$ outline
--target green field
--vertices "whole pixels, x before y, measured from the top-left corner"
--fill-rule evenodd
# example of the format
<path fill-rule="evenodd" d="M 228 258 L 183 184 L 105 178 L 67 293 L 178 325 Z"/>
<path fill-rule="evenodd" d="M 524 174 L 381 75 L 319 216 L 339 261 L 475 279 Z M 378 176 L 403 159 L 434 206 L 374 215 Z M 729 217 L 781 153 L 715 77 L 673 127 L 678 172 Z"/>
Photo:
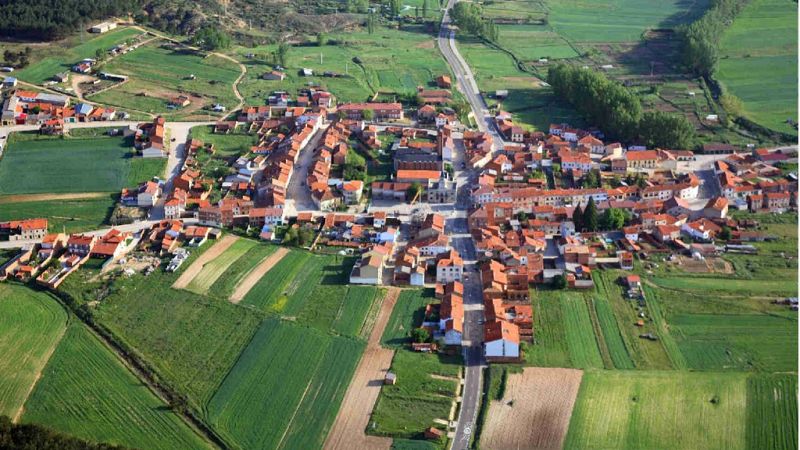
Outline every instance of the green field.
<path fill-rule="evenodd" d="M 610 0 L 603 2 L 587 2 L 580 0 L 547 1 L 549 8 L 549 23 L 557 33 L 574 42 L 626 42 L 637 41 L 645 30 L 655 28 L 671 28 L 686 23 L 692 22 L 705 12 L 710 2 L 706 0 L 702 0 L 689 3 L 678 0 L 655 1 L 651 0 Z"/>
<path fill-rule="evenodd" d="M 543 293 L 543 291 L 531 290 L 530 294 L 533 310 L 536 344 L 528 346 L 524 356 L 528 365 L 546 367 L 571 367 L 570 356 L 565 332 L 562 306 L 558 298 Z"/>
<path fill-rule="evenodd" d="M 209 417 L 212 424 L 236 448 L 320 448 L 337 411 L 364 346 L 363 342 L 333 336 L 276 319 L 266 319 L 208 405 Z"/>
<path fill-rule="evenodd" d="M 14 418 L 24 403 L 39 374 L 45 366 L 49 357 L 61 338 L 66 327 L 67 315 L 62 306 L 47 293 L 37 292 L 21 286 L 10 284 L 0 284 L 0 355 L 4 355 L 0 359 L 0 414 Z"/>
<path fill-rule="evenodd" d="M 564 316 L 564 324 L 567 343 L 573 365 L 578 368 L 603 368 L 603 363 L 585 299 L 580 295 L 570 295 L 563 292 L 557 301 L 561 302 Z"/>
<path fill-rule="evenodd" d="M 742 449 L 746 447 L 746 409 L 748 402 L 748 390 L 747 375 L 739 373 L 706 373 L 630 371 L 588 371 L 584 375 L 564 448 L 599 449 L 641 449 L 650 448 L 693 449 Z"/>
<path fill-rule="evenodd" d="M 229 267 L 241 258 L 250 250 L 257 245 L 257 242 L 249 239 L 238 239 L 220 255 L 204 265 L 202 269 L 190 282 L 185 289 L 200 294 L 206 293 L 209 289 Z"/>
<path fill-rule="evenodd" d="M 254 246 L 227 268 L 225 272 L 220 275 L 207 291 L 208 295 L 224 299 L 228 299 L 232 295 L 240 281 L 263 260 L 273 253 L 278 247 L 263 244 Z"/>
<path fill-rule="evenodd" d="M 100 49 L 106 51 L 118 44 L 142 34 L 142 31 L 131 28 L 123 27 L 111 31 L 90 39 L 71 48 L 60 49 L 56 55 L 45 58 L 25 68 L 15 72 L 15 76 L 22 80 L 36 84 L 41 84 L 60 72 L 69 71 L 74 64 L 85 58 L 95 58 L 96 50 Z"/>
<path fill-rule="evenodd" d="M 208 444 L 192 430 L 145 386 L 96 338 L 77 320 L 69 326 L 65 335 L 46 367 L 41 379 L 25 405 L 24 422 L 39 423 L 82 438 L 126 446 L 152 449 L 195 448 L 209 448 Z"/>
<path fill-rule="evenodd" d="M 782 296 L 797 295 L 797 286 L 796 279 L 772 280 L 768 283 L 759 280 L 707 277 L 676 277 L 672 278 L 658 277 L 653 277 L 652 281 L 660 287 L 677 290 L 715 292 L 719 294 L 763 296 Z"/>
<path fill-rule="evenodd" d="M 115 292 L 101 303 L 95 313 L 96 319 L 122 341 L 133 348 L 154 366 L 160 376 L 176 389 L 185 394 L 193 405 L 200 407 L 206 404 L 251 338 L 262 318 L 255 312 L 220 299 L 215 299 L 170 287 L 178 275 L 156 271 L 145 280 L 138 278 L 121 278 L 114 281 Z M 75 291 L 84 292 L 83 299 L 92 300 L 91 285 L 74 276 L 67 279 L 63 288 L 77 297 Z M 191 264 L 191 258 L 184 266 Z"/>
<path fill-rule="evenodd" d="M 798 448 L 798 434 L 797 375 L 778 374 L 774 375 L 753 375 L 748 380 L 747 438 L 748 448 L 759 449 L 789 450 Z"/>
<path fill-rule="evenodd" d="M 743 100 L 747 117 L 763 126 L 797 135 L 797 130 L 785 122 L 790 118 L 797 121 L 797 85 L 798 81 L 797 62 L 797 3 L 790 0 L 754 0 L 748 3 L 721 38 L 719 67 L 715 77 L 733 94 Z"/>
<path fill-rule="evenodd" d="M 133 149 L 124 138 L 108 137 L 85 139 L 77 138 L 61 139 L 55 138 L 28 139 L 28 135 L 18 140 L 12 134 L 8 148 L 0 161 L 0 193 L 5 194 L 87 192 L 116 192 L 123 188 L 148 179 L 163 172 L 164 161 L 153 163 L 133 158 Z"/>
<path fill-rule="evenodd" d="M 420 439 L 425 429 L 432 426 L 443 429 L 442 425 L 435 423 L 434 419 L 448 420 L 458 387 L 458 378 L 462 365 L 460 356 L 451 357 L 441 354 L 416 353 L 406 349 L 398 349 L 395 354 L 390 370 L 396 374 L 398 380 L 395 385 L 384 385 L 373 411 L 368 431 L 369 434 L 410 439 L 415 438 Z M 400 299 L 395 309 L 401 305 Z"/>
<path fill-rule="evenodd" d="M 603 339 L 607 348 L 614 367 L 618 369 L 632 369 L 635 367 L 628 351 L 628 346 L 620 329 L 610 305 L 609 300 L 602 296 L 595 296 L 593 299 L 593 304 L 598 321 L 601 327 Z"/>
<path fill-rule="evenodd" d="M 162 47 L 157 44 L 149 44 L 112 60 L 103 66 L 104 71 L 131 76 L 131 81 L 98 94 L 91 96 L 91 100 L 116 106 L 154 113 L 167 113 L 167 99 L 182 93 L 189 93 L 203 97 L 203 106 L 210 106 L 214 103 L 220 103 L 229 108 L 235 106 L 237 102 L 231 87 L 240 74 L 240 70 L 233 62 L 215 55 L 207 56 L 187 50 L 177 50 Z M 186 108 L 195 108 L 199 105 L 191 105 Z M 196 79 L 190 79 L 190 75 L 195 75 Z M 141 92 L 146 92 L 147 96 L 142 96 Z M 182 110 L 174 110 L 178 115 Z"/>
<path fill-rule="evenodd" d="M 381 339 L 381 345 L 388 347 L 400 347 L 407 343 L 410 339 L 410 334 L 414 327 L 420 326 L 424 318 L 424 311 L 427 304 L 437 302 L 432 289 L 408 289 L 401 292 L 387 324 Z"/>
<path fill-rule="evenodd" d="M 56 232 L 64 231 L 68 233 L 91 230 L 95 230 L 101 228 L 113 211 L 115 203 L 114 197 L 109 194 L 97 198 L 74 200 L 56 200 L 25 202 L 18 201 L 10 202 L 3 202 L 0 195 L 0 221 L 14 220 L 43 217 L 49 219 L 49 230 Z"/>
<path fill-rule="evenodd" d="M 418 86 L 428 86 L 439 74 L 449 74 L 449 69 L 434 44 L 433 36 L 420 26 L 405 25 L 402 30 L 391 29 L 378 26 L 372 35 L 360 30 L 326 35 L 332 43 L 321 47 L 312 45 L 304 46 L 294 46 L 290 49 L 285 67 L 287 78 L 281 81 L 260 80 L 262 74 L 273 67 L 260 59 L 246 59 L 243 54 L 252 53 L 259 55 L 268 54 L 276 49 L 274 45 L 251 48 L 242 47 L 236 50 L 244 64 L 248 66 L 248 73 L 240 86 L 248 104 L 263 104 L 266 97 L 274 90 L 285 90 L 294 96 L 297 89 L 306 86 L 308 82 L 317 83 L 331 92 L 342 102 L 359 102 L 364 101 L 378 91 L 402 93 L 414 92 Z M 314 69 L 314 77 L 300 77 L 297 72 L 302 68 Z M 333 71 L 345 76 L 338 78 L 325 78 L 320 75 L 325 71 Z M 353 58 L 357 58 L 362 62 L 356 63 Z"/>
<path fill-rule="evenodd" d="M 366 338 L 370 330 L 365 329 L 364 322 L 365 318 L 377 300 L 383 297 L 383 291 L 371 286 L 349 286 L 347 293 L 343 300 L 337 316 L 332 324 L 332 330 L 336 333 L 343 335 L 356 337 L 359 336 Z"/>
<path fill-rule="evenodd" d="M 257 143 L 257 136 L 254 134 L 247 134 L 240 132 L 222 135 L 213 133 L 213 126 L 196 126 L 191 129 L 191 138 L 200 140 L 207 144 L 210 143 L 214 145 L 215 155 L 225 156 L 236 155 L 242 155 L 250 151 L 250 148 Z"/>

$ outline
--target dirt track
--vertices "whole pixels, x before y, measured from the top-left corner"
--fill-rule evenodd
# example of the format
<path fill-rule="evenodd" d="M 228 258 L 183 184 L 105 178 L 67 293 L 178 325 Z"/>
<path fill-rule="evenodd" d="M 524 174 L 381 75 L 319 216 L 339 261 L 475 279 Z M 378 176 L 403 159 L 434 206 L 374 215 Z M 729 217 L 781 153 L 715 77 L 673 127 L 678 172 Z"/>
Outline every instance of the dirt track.
<path fill-rule="evenodd" d="M 108 197 L 111 193 L 95 192 L 91 192 L 87 193 L 55 193 L 33 194 L 17 194 L 0 196 L 0 204 L 42 201 L 63 200 L 72 200 Z"/>
<path fill-rule="evenodd" d="M 396 288 L 389 288 L 381 306 L 375 325 L 370 335 L 367 346 L 346 393 L 334 423 L 328 435 L 324 446 L 324 450 L 379 449 L 390 449 L 393 439 L 365 435 L 365 431 L 368 425 L 370 416 L 380 391 L 385 374 L 390 367 L 394 351 L 380 347 L 380 340 L 400 291 Z"/>
<path fill-rule="evenodd" d="M 202 254 L 199 258 L 195 260 L 191 266 L 185 271 L 181 275 L 172 286 L 173 288 L 180 289 L 186 288 L 191 281 L 200 273 L 205 265 L 222 254 L 226 250 L 239 238 L 234 235 L 225 235 L 209 249 Z"/>
<path fill-rule="evenodd" d="M 526 368 L 523 373 L 509 374 L 503 400 L 491 402 L 480 444 L 481 448 L 489 448 L 494 450 L 543 449 L 561 449 L 568 429 L 570 419 L 582 378 L 582 371 L 573 369 Z"/>
<path fill-rule="evenodd" d="M 261 262 L 247 274 L 243 280 L 238 284 L 235 290 L 229 299 L 232 303 L 236 304 L 240 302 L 258 281 L 282 259 L 289 251 L 286 247 L 280 247 Z"/>

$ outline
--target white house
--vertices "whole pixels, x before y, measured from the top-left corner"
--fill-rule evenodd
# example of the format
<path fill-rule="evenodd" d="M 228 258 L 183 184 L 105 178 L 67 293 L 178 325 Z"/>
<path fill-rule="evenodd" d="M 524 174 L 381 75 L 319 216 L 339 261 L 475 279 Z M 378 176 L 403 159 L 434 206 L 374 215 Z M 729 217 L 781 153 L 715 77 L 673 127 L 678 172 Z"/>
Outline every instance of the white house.
<path fill-rule="evenodd" d="M 520 356 L 520 339 L 518 326 L 504 320 L 497 320 L 488 322 L 484 325 L 485 341 L 485 357 L 495 357 L 516 358 Z"/>
<path fill-rule="evenodd" d="M 464 313 L 463 306 L 463 299 L 455 293 L 445 295 L 440 306 L 439 315 L 439 329 L 444 332 L 444 340 L 446 345 L 461 345 L 463 330 Z"/>
<path fill-rule="evenodd" d="M 436 269 L 436 282 L 444 284 L 455 281 L 461 281 L 463 274 L 463 260 L 455 249 L 451 249 L 450 251 L 439 256 Z"/>
<path fill-rule="evenodd" d="M 142 207 L 151 207 L 155 205 L 162 192 L 161 184 L 153 181 L 148 181 L 140 186 L 137 198 L 137 206 Z"/>

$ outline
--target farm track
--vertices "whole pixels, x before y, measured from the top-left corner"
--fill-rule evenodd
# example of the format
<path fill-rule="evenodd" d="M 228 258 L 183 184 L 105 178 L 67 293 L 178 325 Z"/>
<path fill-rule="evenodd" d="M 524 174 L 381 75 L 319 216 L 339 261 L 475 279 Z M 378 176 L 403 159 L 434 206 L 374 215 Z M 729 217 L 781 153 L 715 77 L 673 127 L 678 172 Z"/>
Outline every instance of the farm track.
<path fill-rule="evenodd" d="M 278 264 L 289 251 L 286 247 L 280 247 L 273 253 L 268 256 L 247 274 L 243 280 L 237 285 L 236 289 L 230 297 L 229 300 L 231 303 L 238 304 L 263 276 L 269 272 L 276 264 Z"/>
<path fill-rule="evenodd" d="M 325 442 L 324 450 L 374 449 L 390 449 L 393 439 L 365 435 L 365 431 L 368 425 L 370 416 L 381 389 L 383 379 L 392 362 L 394 351 L 380 346 L 382 336 L 400 292 L 398 288 L 393 287 L 388 289 L 366 347 L 352 380 L 348 388 L 336 418 Z"/>
<path fill-rule="evenodd" d="M 185 271 L 181 275 L 172 286 L 172 288 L 179 289 L 185 289 L 194 278 L 202 271 L 203 267 L 214 259 L 218 257 L 228 249 L 239 238 L 233 235 L 227 235 L 222 238 L 211 248 L 205 252 Z"/>
<path fill-rule="evenodd" d="M 83 193 L 56 193 L 34 194 L 16 194 L 0 196 L 0 204 L 46 201 L 63 200 L 73 200 L 90 199 L 107 197 L 110 194 L 106 192 L 85 192 Z"/>
<path fill-rule="evenodd" d="M 582 371 L 573 369 L 526 368 L 522 374 L 509 374 L 504 395 L 501 400 L 491 400 L 485 426 L 481 438 L 481 447 L 498 450 L 526 448 L 533 449 L 557 449 L 563 446 L 583 375 Z"/>

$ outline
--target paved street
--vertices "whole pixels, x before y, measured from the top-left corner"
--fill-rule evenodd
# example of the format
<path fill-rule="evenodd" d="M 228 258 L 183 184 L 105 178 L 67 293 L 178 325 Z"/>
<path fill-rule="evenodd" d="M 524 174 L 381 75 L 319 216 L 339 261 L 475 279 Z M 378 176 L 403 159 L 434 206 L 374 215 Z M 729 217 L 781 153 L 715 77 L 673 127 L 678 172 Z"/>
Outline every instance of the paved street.
<path fill-rule="evenodd" d="M 290 178 L 286 194 L 285 212 L 287 216 L 295 216 L 297 212 L 310 211 L 317 211 L 316 206 L 311 196 L 310 190 L 306 183 L 308 172 L 313 160 L 314 152 L 323 136 L 328 125 L 324 125 L 313 135 L 306 146 L 302 148 L 292 174 Z"/>

